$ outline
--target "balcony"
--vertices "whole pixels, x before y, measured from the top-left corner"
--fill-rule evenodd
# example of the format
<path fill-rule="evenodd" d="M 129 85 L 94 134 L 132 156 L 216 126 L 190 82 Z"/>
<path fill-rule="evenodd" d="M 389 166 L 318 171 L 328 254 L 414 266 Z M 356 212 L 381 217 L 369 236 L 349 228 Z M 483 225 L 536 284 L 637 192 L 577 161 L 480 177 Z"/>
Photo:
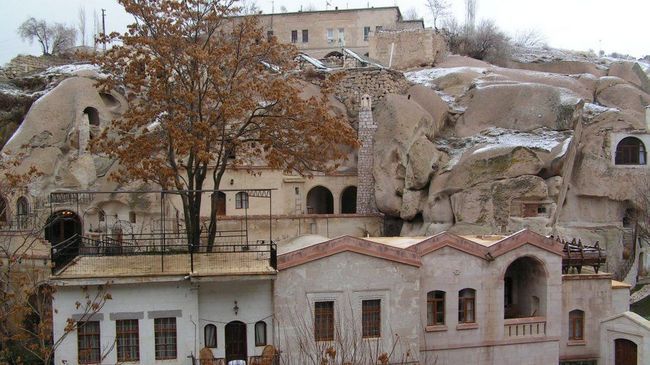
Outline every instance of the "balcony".
<path fill-rule="evenodd" d="M 53 264 L 52 277 L 61 279 L 76 278 L 107 278 L 180 275 L 198 277 L 232 275 L 256 275 L 275 274 L 277 266 L 277 251 L 275 242 L 264 241 L 246 242 L 224 240 L 224 232 L 220 232 L 222 240 L 218 239 L 212 247 L 203 244 L 193 247 L 187 244 L 184 235 L 157 233 L 131 235 L 120 237 L 105 235 L 84 236 L 75 235 L 53 246 L 51 252 Z M 206 242 L 203 236 L 200 242 Z"/>
<path fill-rule="evenodd" d="M 504 319 L 504 338 L 508 339 L 531 338 L 538 338 L 546 336 L 546 317 L 526 317 L 524 318 L 520 318 Z"/>

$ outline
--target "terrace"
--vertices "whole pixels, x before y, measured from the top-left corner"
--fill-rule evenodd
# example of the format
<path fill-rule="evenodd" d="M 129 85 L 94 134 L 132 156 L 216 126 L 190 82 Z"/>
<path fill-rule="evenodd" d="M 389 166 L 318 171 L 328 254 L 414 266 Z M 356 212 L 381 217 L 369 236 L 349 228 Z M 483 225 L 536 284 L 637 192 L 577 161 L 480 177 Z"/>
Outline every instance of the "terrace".
<path fill-rule="evenodd" d="M 141 214 L 137 224 L 131 207 L 116 212 L 112 223 L 108 222 L 107 213 L 97 207 L 115 206 L 122 207 L 115 202 L 120 200 L 118 195 L 128 195 L 120 201 L 134 201 L 128 194 L 139 194 L 139 201 L 141 205 L 144 192 L 84 192 L 78 193 L 53 193 L 50 201 L 62 206 L 62 210 L 52 204 L 52 211 L 45 230 L 45 237 L 51 244 L 52 278 L 63 279 L 121 278 L 181 275 L 195 277 L 238 275 L 274 275 L 277 268 L 277 245 L 270 239 L 249 241 L 247 222 L 243 220 L 240 230 L 217 230 L 213 245 L 208 245 L 207 229 L 202 228 L 198 245 L 189 244 L 182 221 L 167 218 L 165 213 L 173 208 L 173 201 L 165 196 L 171 192 L 145 192 L 157 196 L 145 200 L 150 212 L 159 212 L 145 215 Z M 270 197 L 270 190 L 250 192 L 251 197 Z M 104 228 L 93 228 L 88 222 L 98 219 L 97 227 L 104 223 Z M 120 215 L 133 217 L 130 222 L 120 219 Z M 85 225 L 77 212 L 83 212 Z"/>

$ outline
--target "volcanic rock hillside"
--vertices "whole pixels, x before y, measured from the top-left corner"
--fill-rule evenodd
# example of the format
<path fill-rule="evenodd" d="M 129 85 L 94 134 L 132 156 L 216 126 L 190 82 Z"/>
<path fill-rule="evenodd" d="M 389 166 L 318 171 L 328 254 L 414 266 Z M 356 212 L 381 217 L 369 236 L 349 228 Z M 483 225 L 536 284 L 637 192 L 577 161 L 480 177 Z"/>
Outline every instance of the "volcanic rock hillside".
<path fill-rule="evenodd" d="M 614 165 L 616 144 L 625 136 L 635 136 L 647 142 L 645 114 L 650 101 L 648 76 L 637 62 L 611 60 L 605 64 L 595 64 L 584 60 L 560 61 L 511 62 L 515 68 L 504 68 L 458 56 L 448 56 L 443 63 L 434 68 L 406 72 L 405 76 L 414 84 L 405 95 L 389 95 L 374 107 L 374 117 L 378 126 L 374 146 L 374 173 L 376 184 L 376 203 L 379 211 L 403 221 L 401 236 L 430 235 L 449 230 L 465 234 L 496 234 L 516 231 L 527 227 L 544 234 L 554 234 L 566 239 L 578 238 L 607 245 L 612 269 L 619 268 L 622 258 L 630 258 L 633 242 L 623 242 L 629 218 L 648 179 L 647 165 Z"/>

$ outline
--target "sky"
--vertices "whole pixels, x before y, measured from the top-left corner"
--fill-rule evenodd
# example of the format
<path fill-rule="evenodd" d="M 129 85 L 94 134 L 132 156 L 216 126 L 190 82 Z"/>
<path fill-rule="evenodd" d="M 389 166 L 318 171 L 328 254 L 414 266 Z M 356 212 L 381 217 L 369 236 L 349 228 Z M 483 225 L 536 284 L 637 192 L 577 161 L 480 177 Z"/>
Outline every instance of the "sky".
<path fill-rule="evenodd" d="M 623 53 L 638 57 L 650 54 L 650 39 L 647 25 L 650 21 L 650 0 L 476 0 L 476 19 L 493 19 L 501 29 L 512 35 L 531 29 L 540 33 L 551 47 L 584 51 L 588 50 Z M 85 8 L 88 32 L 93 29 L 94 13 L 98 15 L 101 25 L 101 8 L 106 9 L 106 30 L 123 32 L 133 20 L 115 0 L 0 0 L 0 66 L 18 54 L 40 54 L 40 47 L 21 40 L 15 29 L 26 19 L 32 17 L 54 23 L 58 22 L 76 26 L 79 22 L 78 14 L 81 7 Z M 350 8 L 390 6 L 397 5 L 404 12 L 413 7 L 429 26 L 431 22 L 425 6 L 425 0 L 286 0 L 256 0 L 257 5 L 265 13 L 271 13 L 274 8 L 278 13 L 283 5 L 289 11 L 299 11 L 301 6 L 324 10 L 328 2 L 330 7 Z M 451 3 L 454 16 L 462 22 L 464 18 L 465 0 L 447 0 Z M 89 35 L 87 43 L 92 42 Z"/>

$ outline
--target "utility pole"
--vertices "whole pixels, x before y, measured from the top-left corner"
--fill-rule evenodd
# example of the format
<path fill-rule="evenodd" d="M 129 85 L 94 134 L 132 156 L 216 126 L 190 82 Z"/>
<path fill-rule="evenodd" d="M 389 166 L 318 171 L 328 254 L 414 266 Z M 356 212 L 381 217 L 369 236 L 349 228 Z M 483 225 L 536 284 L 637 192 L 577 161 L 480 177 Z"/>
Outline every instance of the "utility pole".
<path fill-rule="evenodd" d="M 102 14 L 102 28 L 103 36 L 106 37 L 105 18 L 106 12 L 105 14 L 105 9 L 101 8 Z M 106 52 L 106 42 L 104 38 L 103 45 L 103 51 Z"/>

